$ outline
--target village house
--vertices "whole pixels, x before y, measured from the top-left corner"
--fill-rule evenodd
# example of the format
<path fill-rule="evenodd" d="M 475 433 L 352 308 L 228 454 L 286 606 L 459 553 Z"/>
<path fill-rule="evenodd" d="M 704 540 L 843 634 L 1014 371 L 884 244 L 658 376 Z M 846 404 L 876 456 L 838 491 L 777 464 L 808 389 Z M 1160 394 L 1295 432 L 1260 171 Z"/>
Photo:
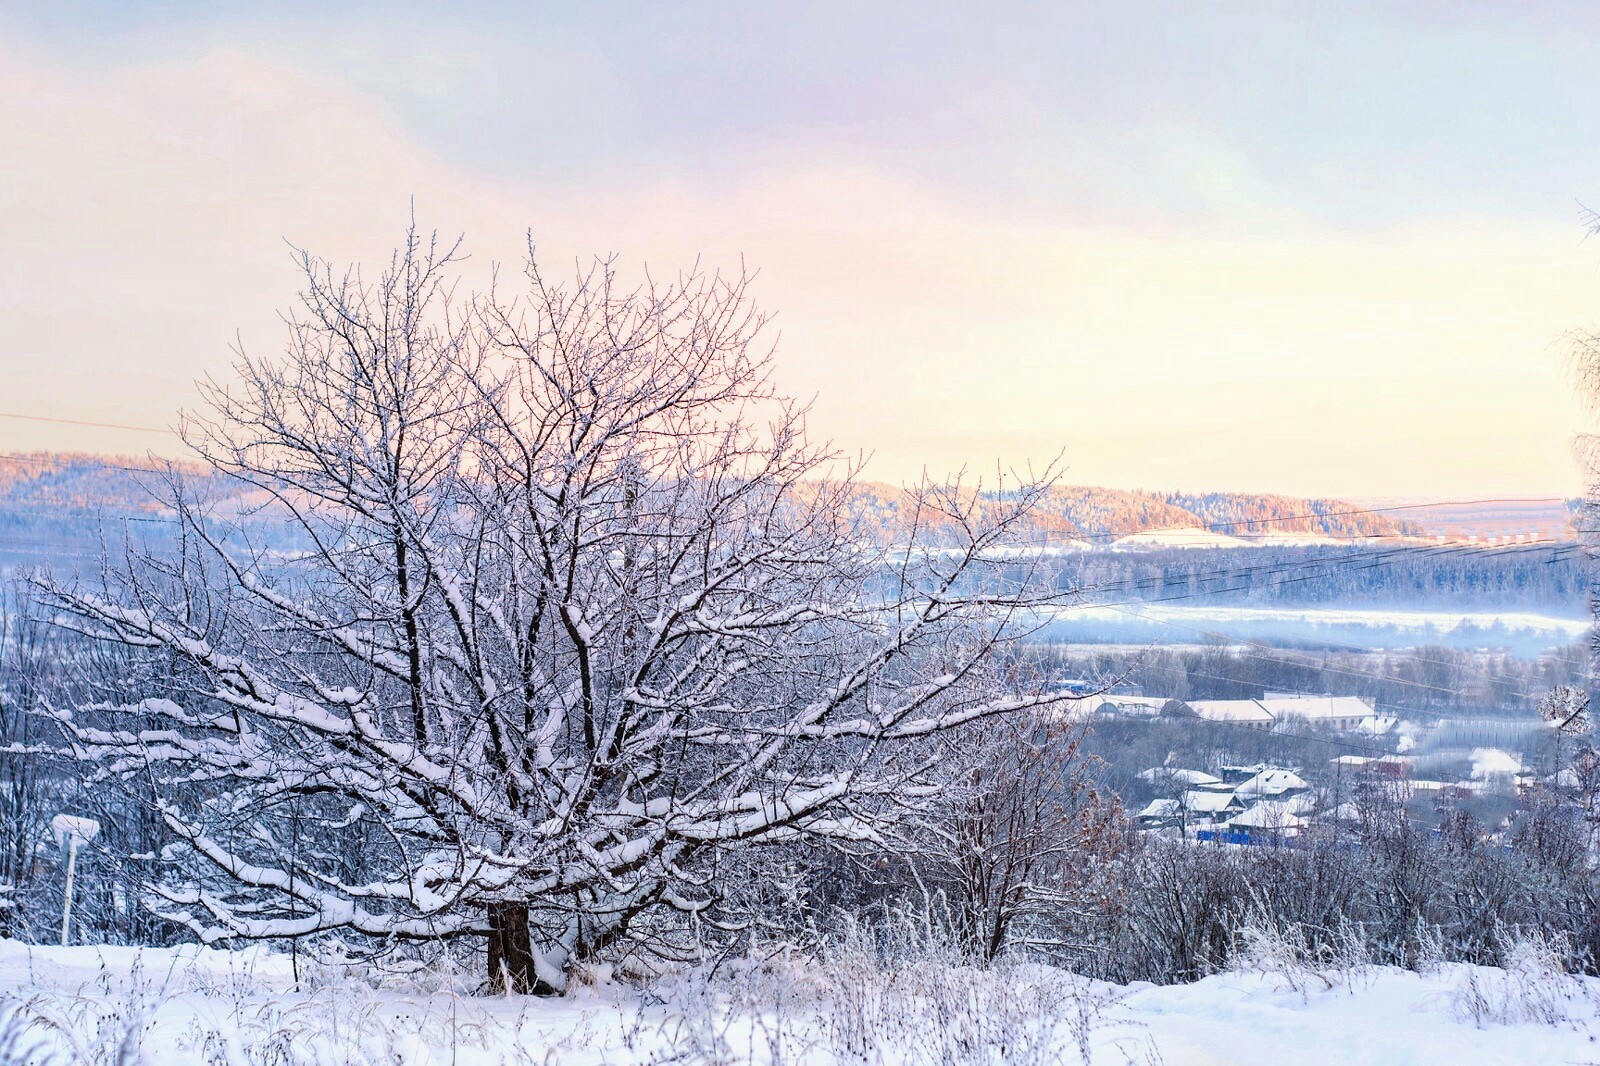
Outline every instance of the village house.
<path fill-rule="evenodd" d="M 1307 791 L 1310 787 L 1309 783 L 1292 771 L 1279 768 L 1269 768 L 1263 770 L 1238 786 L 1235 794 L 1244 799 L 1253 799 L 1276 798 Z"/>
<path fill-rule="evenodd" d="M 1245 804 L 1234 792 L 1187 791 L 1182 800 L 1185 812 L 1191 816 L 1190 823 L 1223 821 L 1245 811 Z"/>

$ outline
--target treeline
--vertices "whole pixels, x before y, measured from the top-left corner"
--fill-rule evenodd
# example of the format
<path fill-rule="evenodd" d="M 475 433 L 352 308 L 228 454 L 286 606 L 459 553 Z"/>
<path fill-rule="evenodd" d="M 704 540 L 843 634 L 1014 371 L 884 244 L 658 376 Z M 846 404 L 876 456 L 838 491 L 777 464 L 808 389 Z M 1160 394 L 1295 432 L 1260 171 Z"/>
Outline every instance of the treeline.
<path fill-rule="evenodd" d="M 1364 512 L 1349 502 L 1333 499 L 1308 499 L 1268 494 L 1209 493 L 1205 494 L 1169 494 L 1164 497 L 1166 502 L 1196 516 L 1203 525 L 1220 532 L 1247 537 L 1278 533 L 1320 534 L 1335 537 L 1353 537 L 1419 535 L 1425 532 L 1422 526 L 1401 520 L 1386 513 Z"/>
<path fill-rule="evenodd" d="M 1059 588 L 1081 588 L 1095 601 L 1153 601 L 1189 598 L 1220 603 L 1373 606 L 1419 609 L 1440 605 L 1472 605 L 1482 609 L 1515 608 L 1581 616 L 1586 611 L 1588 578 L 1583 555 L 1570 545 L 1527 545 L 1489 548 L 1454 545 L 1388 547 L 1322 546 L 1221 548 L 1204 551 L 1176 548 L 1069 553 L 1052 562 Z"/>
<path fill-rule="evenodd" d="M 1081 678 L 1107 686 L 1121 683 L 1138 685 L 1145 695 L 1179 699 L 1256 699 L 1271 691 L 1359 696 L 1383 710 L 1405 712 L 1410 716 L 1465 716 L 1489 714 L 1533 714 L 1536 696 L 1559 685 L 1580 685 L 1585 672 L 1586 652 L 1580 644 L 1554 649 L 1533 660 L 1497 652 L 1476 652 L 1433 646 L 1390 652 L 1319 651 L 1258 648 L 1219 643 L 1211 646 L 1082 650 L 1072 645 L 1039 645 L 1038 664 L 1054 676 Z"/>
<path fill-rule="evenodd" d="M 1076 972 L 1112 981 L 1181 982 L 1244 964 L 1257 952 L 1313 982 L 1322 970 L 1349 971 L 1371 963 L 1420 970 L 1446 962 L 1509 967 L 1531 948 L 1551 956 L 1551 972 L 1600 972 L 1600 883 L 1589 861 L 1590 822 L 1553 797 L 1537 797 L 1519 810 L 1510 833 L 1492 839 L 1478 821 L 1464 812 L 1446 815 L 1438 831 L 1414 822 L 1399 803 L 1373 800 L 1349 829 L 1301 838 L 1291 847 L 1198 846 L 1144 836 L 1104 866 L 1098 891 L 1077 911 L 1062 911 L 1052 932 L 1056 960 Z"/>
<path fill-rule="evenodd" d="M 124 456 L 100 456 L 78 453 L 39 452 L 15 456 L 0 456 L 0 509 L 57 508 L 134 513 L 158 512 L 166 509 L 161 494 L 161 477 L 150 460 Z M 192 464 L 177 464 L 186 477 L 204 478 L 204 470 Z"/>
<path fill-rule="evenodd" d="M 1353 817 L 1288 838 L 1268 836 L 1248 847 L 1208 844 L 1131 831 L 1081 838 L 1082 850 L 1054 862 L 1051 827 L 1026 825 L 1024 832 L 985 837 L 961 824 L 977 873 L 956 877 L 909 852 L 853 862 L 836 854 L 818 855 L 797 879 L 807 888 L 786 935 L 800 939 L 820 923 L 916 913 L 920 920 L 948 926 L 959 944 L 974 923 L 1002 931 L 995 949 L 972 952 L 980 960 L 1010 954 L 1041 959 L 1074 972 L 1116 982 L 1188 982 L 1250 961 L 1252 954 L 1269 952 L 1277 968 L 1315 981 L 1319 971 L 1348 973 L 1370 964 L 1422 969 L 1450 961 L 1503 966 L 1531 947 L 1550 957 L 1550 971 L 1600 973 L 1600 878 L 1590 860 L 1594 826 L 1592 793 L 1544 791 L 1525 796 L 1500 830 L 1449 804 L 1420 820 L 1402 786 L 1376 782 L 1355 796 Z M 986 801 L 1003 812 L 1009 797 L 1036 787 L 1025 775 L 1001 779 Z M 1067 825 L 1095 824 L 1094 795 L 1088 792 L 1067 807 Z M 1027 886 L 1006 882 L 1000 871 L 1025 863 Z"/>
<path fill-rule="evenodd" d="M 1059 543 L 1077 538 L 1100 544 L 1139 531 L 1202 527 L 1237 536 L 1256 537 L 1277 533 L 1352 538 L 1421 535 L 1424 529 L 1381 513 L 1363 512 L 1352 504 L 1334 499 L 1312 499 L 1263 494 L 1217 493 L 1199 495 L 1057 485 L 1042 495 L 1030 526 L 1031 538 L 1046 543 Z M 859 483 L 852 504 L 856 518 L 872 536 L 888 542 L 901 537 L 918 517 L 906 508 L 907 493 L 893 486 L 880 483 Z"/>
<path fill-rule="evenodd" d="M 169 542 L 177 530 L 164 463 L 135 457 L 43 452 L 0 457 L 0 573 L 46 566 L 62 572 L 95 570 L 104 555 L 119 556 L 127 543 L 150 544 Z M 234 516 L 256 542 L 278 551 L 293 552 L 303 547 L 304 535 L 270 510 L 262 493 L 244 491 L 237 483 L 191 462 L 174 462 L 170 470 L 181 478 L 184 493 L 218 512 Z"/>

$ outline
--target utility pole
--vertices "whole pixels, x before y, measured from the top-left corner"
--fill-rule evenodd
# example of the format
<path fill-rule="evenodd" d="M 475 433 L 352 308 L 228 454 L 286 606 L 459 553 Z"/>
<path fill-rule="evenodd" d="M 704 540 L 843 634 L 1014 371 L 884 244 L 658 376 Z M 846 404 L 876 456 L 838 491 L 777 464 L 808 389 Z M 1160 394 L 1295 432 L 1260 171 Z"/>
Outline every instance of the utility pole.
<path fill-rule="evenodd" d="M 81 844 L 91 841 L 100 832 L 100 823 L 92 819 L 61 814 L 52 819 L 51 826 L 57 837 L 59 845 L 67 854 L 63 911 L 61 929 L 61 946 L 68 946 L 73 895 L 76 851 Z"/>

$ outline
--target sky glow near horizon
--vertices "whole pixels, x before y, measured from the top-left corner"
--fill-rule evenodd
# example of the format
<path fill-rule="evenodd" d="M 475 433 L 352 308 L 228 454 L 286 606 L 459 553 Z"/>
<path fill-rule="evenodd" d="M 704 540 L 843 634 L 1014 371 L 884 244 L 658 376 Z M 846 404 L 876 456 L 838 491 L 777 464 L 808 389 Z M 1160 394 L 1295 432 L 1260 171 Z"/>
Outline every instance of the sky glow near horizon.
<path fill-rule="evenodd" d="M 1566 494 L 1578 487 L 1569 443 L 1583 422 L 1565 379 L 1565 335 L 1600 323 L 1600 240 L 1585 241 L 1580 202 L 1600 203 L 1600 151 L 1585 125 L 1600 79 L 1591 59 L 1599 16 L 1577 7 L 1325 7 L 1302 14 L 1264 5 L 1030 9 L 818 6 L 776 14 L 700 4 L 658 8 L 349 6 L 333 17 L 306 5 L 104 5 L 10 5 L 0 16 L 0 311 L 5 411 L 127 424 L 168 425 L 195 400 L 194 378 L 227 372 L 235 336 L 254 354 L 276 351 L 297 283 L 285 240 L 334 259 L 376 261 L 401 237 L 412 197 L 421 224 L 464 235 L 476 270 L 515 260 L 530 229 L 548 266 L 607 251 L 627 265 L 757 267 L 756 297 L 777 315 L 779 384 L 814 401 L 812 431 L 874 458 L 866 473 L 879 481 L 1064 458 L 1068 482 L 1126 487 L 1448 497 Z M 157 436 L 0 419 L 0 448 L 179 453 Z"/>

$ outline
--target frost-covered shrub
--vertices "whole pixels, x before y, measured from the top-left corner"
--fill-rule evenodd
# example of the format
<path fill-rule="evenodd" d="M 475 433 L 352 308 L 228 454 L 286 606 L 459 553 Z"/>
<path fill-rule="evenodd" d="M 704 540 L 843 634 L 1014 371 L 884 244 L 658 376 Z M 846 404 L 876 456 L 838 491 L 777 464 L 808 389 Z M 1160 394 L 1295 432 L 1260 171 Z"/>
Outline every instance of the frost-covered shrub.
<path fill-rule="evenodd" d="M 0 1003 L 0 1066 L 70 1066 L 70 1061 L 65 1052 L 59 1050 L 59 1041 L 49 1022 L 28 1010 L 25 1004 L 13 1000 Z"/>
<path fill-rule="evenodd" d="M 710 972 L 697 969 L 654 987 L 669 1012 L 666 1026 L 636 1031 L 631 1046 L 642 1052 L 662 1039 L 669 1051 L 653 1060 L 704 1063 L 789 1062 L 808 1052 L 838 1064 L 932 1066 L 1090 1062 L 1093 1045 L 1120 1047 L 1127 1062 L 1139 1061 L 1148 1049 L 1142 1032 L 1115 1016 L 1122 990 L 1012 956 L 989 966 L 973 965 L 958 934 L 924 916 L 899 913 L 873 924 L 842 919 L 819 954 L 807 956 L 781 949 Z"/>
<path fill-rule="evenodd" d="M 1286 921 L 1270 914 L 1258 912 L 1240 928 L 1231 964 L 1236 971 L 1271 976 L 1304 997 L 1311 992 L 1354 987 L 1367 972 L 1370 952 L 1361 927 L 1343 920 L 1333 930 L 1314 930 L 1304 925 Z"/>
<path fill-rule="evenodd" d="M 0 1001 L 0 1066 L 146 1066 L 147 1060 L 142 1051 L 145 1023 L 151 1003 L 137 995 L 114 996 L 102 989 L 77 995 L 36 995 L 28 998 Z"/>
<path fill-rule="evenodd" d="M 1496 936 L 1502 941 L 1503 969 L 1470 967 L 1448 997 L 1451 1012 L 1457 1019 L 1477 1026 L 1526 1024 L 1557 1025 L 1571 1020 L 1573 1008 L 1583 994 L 1583 985 L 1564 967 L 1569 948 L 1561 939 L 1538 930 L 1499 931 Z"/>

